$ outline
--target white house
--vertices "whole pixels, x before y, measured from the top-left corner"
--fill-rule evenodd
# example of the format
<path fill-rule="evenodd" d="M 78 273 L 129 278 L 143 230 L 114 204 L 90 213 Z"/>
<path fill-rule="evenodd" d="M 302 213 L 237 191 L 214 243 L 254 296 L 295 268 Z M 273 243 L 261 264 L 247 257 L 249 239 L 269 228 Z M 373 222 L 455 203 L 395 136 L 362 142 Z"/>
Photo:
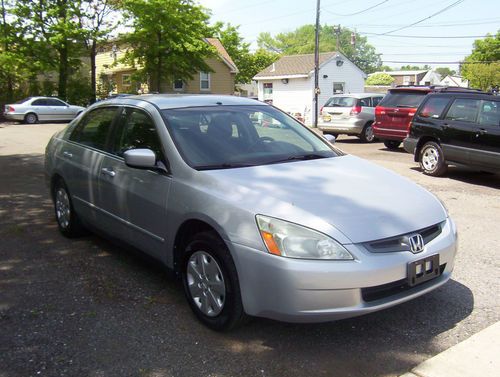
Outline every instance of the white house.
<path fill-rule="evenodd" d="M 258 74 L 254 78 L 258 83 L 258 96 L 259 100 L 268 102 L 285 111 L 304 118 L 306 124 L 312 124 L 314 120 L 313 115 L 314 79 L 314 54 L 284 56 Z M 343 54 L 335 52 L 320 53 L 319 60 L 319 87 L 321 92 L 317 101 L 320 108 L 335 93 L 355 93 L 364 91 L 364 81 L 367 75 Z"/>
<path fill-rule="evenodd" d="M 447 75 L 441 80 L 440 85 L 449 86 L 453 86 L 469 88 L 469 81 L 466 79 L 460 76 L 454 75 Z"/>

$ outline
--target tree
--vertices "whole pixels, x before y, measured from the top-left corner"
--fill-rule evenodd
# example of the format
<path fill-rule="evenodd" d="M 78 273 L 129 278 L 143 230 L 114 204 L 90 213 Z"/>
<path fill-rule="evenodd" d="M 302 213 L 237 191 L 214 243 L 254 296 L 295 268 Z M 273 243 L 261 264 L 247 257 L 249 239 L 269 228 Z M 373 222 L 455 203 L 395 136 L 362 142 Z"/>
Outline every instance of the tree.
<path fill-rule="evenodd" d="M 274 62 L 279 56 L 278 54 L 261 49 L 258 50 L 254 53 L 250 53 L 249 48 L 250 44 L 245 42 L 239 33 L 239 26 L 233 26 L 230 24 L 225 25 L 221 22 L 218 22 L 213 26 L 214 30 L 214 36 L 219 39 L 237 66 L 239 71 L 235 79 L 236 83 L 249 83 L 256 74 Z"/>
<path fill-rule="evenodd" d="M 71 69 L 79 66 L 81 62 L 79 59 L 79 47 L 78 43 L 81 39 L 82 31 L 77 21 L 78 10 L 81 4 L 81 0 L 17 0 L 13 10 L 22 29 L 22 33 L 34 44 L 46 43 L 50 47 L 44 54 L 40 55 L 40 59 L 47 59 L 48 64 L 52 64 L 58 72 L 58 95 L 65 100 L 67 96 L 67 86 L 69 74 Z M 53 56 L 49 50 L 53 50 L 56 52 Z"/>
<path fill-rule="evenodd" d="M 291 32 L 280 33 L 273 37 L 268 33 L 260 33 L 258 40 L 258 46 L 269 51 L 282 53 L 286 55 L 303 54 L 313 53 L 315 41 L 315 29 L 314 25 L 304 25 Z M 355 45 L 351 45 L 351 35 L 354 32 L 346 28 L 341 28 L 339 35 L 339 50 L 360 68 L 367 73 L 371 73 L 377 70 L 381 65 L 381 60 L 374 47 L 367 42 L 367 38 L 355 33 Z M 337 37 L 334 26 L 325 25 L 320 28 L 320 52 L 336 51 Z"/>
<path fill-rule="evenodd" d="M 470 86 L 479 88 L 483 90 L 488 90 L 500 84 L 500 32 L 499 30 L 495 36 L 490 35 L 484 39 L 474 41 L 474 47 L 471 54 L 465 58 L 461 66 L 461 74 L 470 81 Z"/>
<path fill-rule="evenodd" d="M 386 73 L 375 73 L 367 78 L 366 83 L 368 85 L 390 85 L 394 82 L 395 78 Z"/>
<path fill-rule="evenodd" d="M 449 75 L 451 76 L 456 74 L 456 71 L 451 69 L 447 67 L 439 67 L 435 69 L 436 72 L 441 75 L 442 79 L 443 78 Z"/>
<path fill-rule="evenodd" d="M 214 55 L 215 50 L 203 39 L 211 34 L 207 23 L 209 16 L 204 9 L 191 0 L 123 0 L 124 17 L 131 23 L 133 31 L 122 38 L 127 51 L 123 61 L 137 68 L 136 79 L 143 81 L 148 81 L 151 91 L 161 91 L 161 83 L 165 81 L 170 82 L 191 79 L 196 72 L 200 71 L 211 72 L 210 67 L 205 63 L 205 58 Z"/>
<path fill-rule="evenodd" d="M 110 34 L 117 26 L 118 18 L 111 16 L 117 3 L 117 0 L 83 0 L 77 12 L 78 22 L 83 32 L 82 38 L 85 49 L 90 60 L 90 85 L 91 91 L 89 101 L 93 104 L 96 100 L 96 62 L 97 48 L 98 44 L 106 41 Z"/>

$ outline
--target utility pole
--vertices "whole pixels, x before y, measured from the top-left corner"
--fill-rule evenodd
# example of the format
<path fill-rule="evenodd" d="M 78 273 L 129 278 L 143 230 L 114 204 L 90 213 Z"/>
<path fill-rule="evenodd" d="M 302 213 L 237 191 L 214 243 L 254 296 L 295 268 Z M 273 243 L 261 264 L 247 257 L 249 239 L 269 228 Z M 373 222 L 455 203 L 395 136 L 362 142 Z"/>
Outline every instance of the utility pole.
<path fill-rule="evenodd" d="M 318 127 L 318 95 L 320 94 L 319 81 L 319 38 L 320 16 L 320 0 L 317 0 L 316 18 L 315 35 L 315 54 L 314 58 L 315 60 L 314 83 L 314 118 L 313 127 L 316 128 Z"/>
<path fill-rule="evenodd" d="M 336 35 L 336 51 L 337 53 L 340 52 L 340 40 L 341 28 L 340 24 L 334 28 L 334 31 Z"/>

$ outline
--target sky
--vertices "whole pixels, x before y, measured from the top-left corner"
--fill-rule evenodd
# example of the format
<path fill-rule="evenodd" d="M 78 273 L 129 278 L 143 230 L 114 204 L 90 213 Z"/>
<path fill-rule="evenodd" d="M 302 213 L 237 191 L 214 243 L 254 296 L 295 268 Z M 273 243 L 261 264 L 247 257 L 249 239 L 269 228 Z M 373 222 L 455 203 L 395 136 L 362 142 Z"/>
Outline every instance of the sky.
<path fill-rule="evenodd" d="M 370 44 L 374 46 L 385 64 L 394 67 L 410 64 L 415 65 L 429 64 L 434 67 L 448 67 L 457 70 L 459 65 L 455 63 L 471 53 L 474 40 L 489 33 L 494 35 L 500 28 L 500 0 L 321 0 L 320 24 L 337 25 L 350 28 L 367 37 Z M 235 25 L 240 25 L 240 33 L 254 50 L 257 46 L 256 41 L 260 32 L 269 32 L 273 35 L 282 32 L 292 31 L 303 24 L 315 24 L 316 8 L 316 0 L 197 0 L 201 5 L 212 10 L 212 22 L 221 21 Z M 473 38 L 456 38 L 473 36 Z"/>

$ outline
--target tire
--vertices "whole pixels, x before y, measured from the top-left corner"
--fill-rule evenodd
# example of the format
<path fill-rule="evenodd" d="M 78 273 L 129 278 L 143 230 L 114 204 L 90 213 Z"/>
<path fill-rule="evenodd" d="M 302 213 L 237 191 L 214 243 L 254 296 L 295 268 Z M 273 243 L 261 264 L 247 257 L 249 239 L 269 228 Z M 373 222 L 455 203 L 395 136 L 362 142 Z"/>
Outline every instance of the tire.
<path fill-rule="evenodd" d="M 54 209 L 55 215 L 59 230 L 65 237 L 73 238 L 85 235 L 87 231 L 81 223 L 74 209 L 69 192 L 63 180 L 59 179 L 55 184 L 53 188 Z"/>
<path fill-rule="evenodd" d="M 432 176 L 441 176 L 445 173 L 447 169 L 447 165 L 445 162 L 444 155 L 440 146 L 438 143 L 431 141 L 424 144 L 420 151 L 419 160 L 420 166 L 424 174 Z"/>
<path fill-rule="evenodd" d="M 204 324 L 215 331 L 225 331 L 233 329 L 243 323 L 246 318 L 241 299 L 240 288 L 236 268 L 226 245 L 216 233 L 208 231 L 199 233 L 193 236 L 186 247 L 181 268 L 184 291 L 189 304 L 196 317 Z"/>
<path fill-rule="evenodd" d="M 34 124 L 38 122 L 38 118 L 36 114 L 34 113 L 27 113 L 24 118 L 24 122 L 27 124 Z"/>
<path fill-rule="evenodd" d="M 359 136 L 360 140 L 365 143 L 370 143 L 374 141 L 375 139 L 374 133 L 373 132 L 372 123 L 367 123 L 364 127 L 360 135 Z"/>
<path fill-rule="evenodd" d="M 394 150 L 398 149 L 401 143 L 400 141 L 390 140 L 385 140 L 384 143 L 387 149 Z"/>

